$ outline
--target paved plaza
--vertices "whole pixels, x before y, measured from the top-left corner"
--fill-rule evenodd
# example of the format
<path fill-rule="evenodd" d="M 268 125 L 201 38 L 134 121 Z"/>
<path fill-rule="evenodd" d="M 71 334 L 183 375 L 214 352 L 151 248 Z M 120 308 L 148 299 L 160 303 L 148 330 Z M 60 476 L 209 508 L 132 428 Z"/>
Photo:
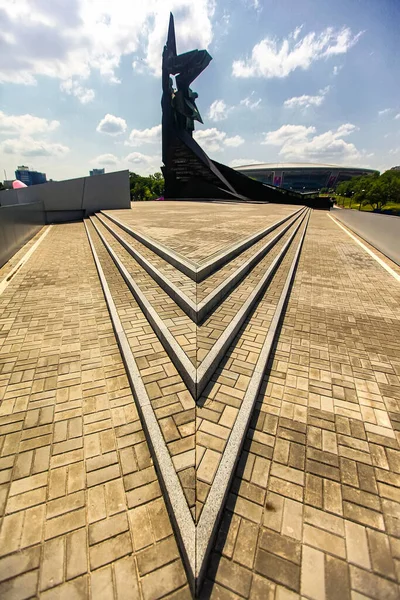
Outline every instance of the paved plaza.
<path fill-rule="evenodd" d="M 170 600 L 297 600 L 394 600 L 400 597 L 400 282 L 389 271 L 400 272 L 398 266 L 369 246 L 388 271 L 325 212 L 287 205 L 184 202 L 137 202 L 130 210 L 106 211 L 82 222 L 46 226 L 0 272 L 0 598 Z M 40 241 L 30 258 L 15 270 L 25 253 Z"/>

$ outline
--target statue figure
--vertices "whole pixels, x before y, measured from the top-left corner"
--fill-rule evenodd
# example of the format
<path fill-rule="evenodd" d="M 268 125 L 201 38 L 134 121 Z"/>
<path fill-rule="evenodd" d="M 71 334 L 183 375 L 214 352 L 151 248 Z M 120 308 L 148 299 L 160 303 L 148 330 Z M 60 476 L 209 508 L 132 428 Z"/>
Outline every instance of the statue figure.
<path fill-rule="evenodd" d="M 163 93 L 162 98 L 163 120 L 163 133 L 166 138 L 168 130 L 172 129 L 185 131 L 192 137 L 195 121 L 203 123 L 202 119 L 195 102 L 198 96 L 189 86 L 208 65 L 212 58 L 206 50 L 195 50 L 177 55 L 173 14 L 171 12 L 170 18 L 167 42 L 164 47 L 162 59 L 162 81 Z M 174 89 L 171 75 L 175 76 L 176 89 Z"/>

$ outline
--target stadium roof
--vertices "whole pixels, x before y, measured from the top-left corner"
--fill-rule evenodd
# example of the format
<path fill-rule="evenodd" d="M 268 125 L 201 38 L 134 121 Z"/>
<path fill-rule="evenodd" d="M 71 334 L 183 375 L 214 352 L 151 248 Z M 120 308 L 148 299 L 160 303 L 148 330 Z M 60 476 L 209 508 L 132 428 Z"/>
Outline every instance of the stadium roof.
<path fill-rule="evenodd" d="M 252 169 L 256 168 L 267 169 L 280 169 L 313 168 L 319 168 L 344 169 L 370 171 L 374 171 L 374 169 L 359 167 L 345 166 L 328 164 L 316 163 L 254 163 L 235 167 L 235 169 Z"/>

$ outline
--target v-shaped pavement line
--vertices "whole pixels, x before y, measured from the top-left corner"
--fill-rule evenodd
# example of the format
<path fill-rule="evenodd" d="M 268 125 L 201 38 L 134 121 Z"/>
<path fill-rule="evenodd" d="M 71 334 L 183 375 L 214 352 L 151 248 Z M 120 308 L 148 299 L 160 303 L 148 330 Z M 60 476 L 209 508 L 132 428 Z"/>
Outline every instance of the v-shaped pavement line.
<path fill-rule="evenodd" d="M 268 252 L 307 209 L 303 208 L 277 222 L 252 237 L 258 238 L 249 245 L 247 240 L 242 252 L 279 227 L 287 223 L 273 238 L 268 241 L 213 290 L 201 302 L 196 303 L 156 267 L 139 251 L 130 244 L 115 230 L 116 220 L 112 223 L 111 218 L 106 218 L 101 214 L 96 214 L 96 217 L 103 225 L 139 264 L 174 301 L 194 323 L 199 324 L 218 306 L 233 288 Z M 229 249 L 225 252 L 229 253 L 233 250 Z M 97 220 L 93 219 L 93 223 Z"/>
<path fill-rule="evenodd" d="M 299 209 L 244 239 L 239 241 L 216 253 L 211 257 L 206 259 L 199 264 L 184 257 L 166 246 L 147 236 L 138 232 L 112 214 L 106 211 L 100 213 L 116 224 L 122 229 L 156 254 L 168 262 L 195 282 L 199 283 L 205 279 L 211 274 L 220 268 L 278 227 L 293 217 L 300 214 L 300 212 L 305 210 L 305 207 L 300 207 Z"/>
<path fill-rule="evenodd" d="M 305 236 L 311 211 L 307 211 L 303 232 L 302 232 L 265 340 L 249 385 L 224 451 L 197 526 L 194 522 L 183 492 L 180 482 L 138 369 L 115 305 L 86 223 L 85 227 L 117 339 L 137 406 L 158 473 L 187 573 L 189 584 L 194 595 L 199 590 L 206 570 L 207 562 L 236 466 L 263 378 L 265 370 L 292 285 Z"/>
<path fill-rule="evenodd" d="M 193 364 L 163 321 L 134 280 L 129 272 L 111 247 L 98 227 L 95 219 L 91 219 L 92 224 L 140 307 L 156 333 L 193 397 L 197 401 L 206 387 L 219 363 L 251 310 L 275 273 L 309 210 L 308 208 L 299 217 L 290 222 L 285 231 L 294 224 L 296 225 L 278 254 L 244 303 L 197 368 Z M 267 243 L 268 248 L 275 244 L 282 236 L 283 232 L 279 232 L 276 236 Z"/>
<path fill-rule="evenodd" d="M 126 334 L 121 322 L 105 276 L 92 239 L 85 221 L 86 231 L 115 333 L 126 369 L 130 384 L 146 435 L 159 475 L 160 482 L 164 491 L 164 497 L 167 503 L 187 571 L 189 581 L 193 590 L 195 567 L 195 525 L 169 452 L 146 390 L 142 380 Z"/>

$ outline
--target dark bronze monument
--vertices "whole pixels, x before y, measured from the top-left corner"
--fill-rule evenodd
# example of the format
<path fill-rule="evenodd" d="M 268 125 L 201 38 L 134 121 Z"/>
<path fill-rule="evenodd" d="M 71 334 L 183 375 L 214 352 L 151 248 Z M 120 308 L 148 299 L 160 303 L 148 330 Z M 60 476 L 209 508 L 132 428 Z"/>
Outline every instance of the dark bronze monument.
<path fill-rule="evenodd" d="M 204 151 L 193 138 L 193 134 L 195 121 L 203 122 L 196 104 L 197 94 L 189 86 L 209 64 L 212 58 L 206 50 L 194 50 L 181 54 L 177 54 L 173 14 L 170 18 L 167 41 L 163 51 L 162 62 L 162 148 L 163 172 L 165 180 L 164 198 L 169 199 L 218 199 L 298 204 L 322 208 L 329 208 L 320 204 L 325 200 L 264 184 L 248 177 L 227 166 L 210 159 Z"/>

